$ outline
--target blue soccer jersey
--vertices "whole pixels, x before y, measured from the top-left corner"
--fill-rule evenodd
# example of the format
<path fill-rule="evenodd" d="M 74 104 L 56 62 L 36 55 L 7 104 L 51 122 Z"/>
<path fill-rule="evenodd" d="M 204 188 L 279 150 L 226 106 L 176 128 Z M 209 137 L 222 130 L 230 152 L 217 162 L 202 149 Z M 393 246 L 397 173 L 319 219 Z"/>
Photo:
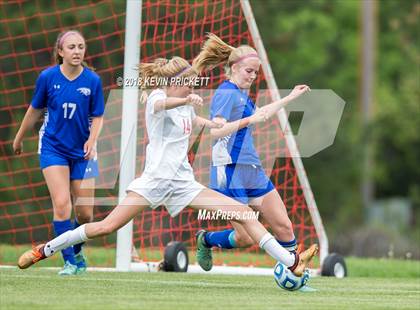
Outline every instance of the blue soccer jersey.
<path fill-rule="evenodd" d="M 218 139 L 213 146 L 212 153 L 212 165 L 210 173 L 210 188 L 211 188 L 244 204 L 248 204 L 250 199 L 263 196 L 274 189 L 274 186 L 268 177 L 266 176 L 258 155 L 255 149 L 252 134 L 255 126 L 247 126 L 225 137 Z M 224 81 L 216 91 L 211 104 L 211 119 L 217 117 L 221 117 L 231 122 L 251 116 L 255 111 L 255 105 L 248 95 L 234 84 L 229 81 Z"/>
<path fill-rule="evenodd" d="M 214 166 L 221 166 L 234 163 L 241 164 L 262 166 L 258 155 L 255 149 L 252 134 L 254 126 L 248 126 L 237 131 L 223 138 L 218 139 L 213 146 L 212 159 Z M 210 114 L 210 118 L 221 117 L 227 120 L 227 122 L 231 122 L 251 116 L 255 110 L 255 105 L 246 93 L 240 90 L 236 85 L 229 81 L 225 81 L 217 89 L 211 103 Z"/>
<path fill-rule="evenodd" d="M 70 159 L 81 159 L 84 155 L 83 147 L 90 134 L 91 118 L 102 116 L 104 112 L 104 101 L 101 82 L 100 78 L 97 74 L 85 67 L 80 75 L 75 79 L 71 81 L 66 78 L 62 73 L 58 64 L 45 70 L 41 73 L 37 80 L 34 95 L 31 104 L 33 108 L 40 109 L 48 108 L 43 126 L 40 133 L 39 149 L 41 154 L 45 152 L 54 152 L 64 156 Z"/>

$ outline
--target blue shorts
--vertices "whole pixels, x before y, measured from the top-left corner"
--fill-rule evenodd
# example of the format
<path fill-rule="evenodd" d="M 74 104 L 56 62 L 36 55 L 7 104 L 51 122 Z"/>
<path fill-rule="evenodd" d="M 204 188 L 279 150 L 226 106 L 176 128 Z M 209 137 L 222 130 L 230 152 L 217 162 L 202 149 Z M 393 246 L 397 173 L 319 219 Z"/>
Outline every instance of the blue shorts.
<path fill-rule="evenodd" d="M 212 166 L 210 174 L 210 188 L 211 188 L 244 204 L 248 204 L 250 199 L 260 197 L 271 191 L 275 188 L 273 184 L 261 166 L 237 164 L 231 164 L 224 166 Z"/>
<path fill-rule="evenodd" d="M 61 166 L 68 166 L 70 171 L 70 180 L 77 180 L 93 178 L 99 176 L 99 171 L 98 164 L 96 159 L 88 160 L 81 159 L 77 160 L 71 159 L 57 153 L 48 151 L 44 151 L 39 155 L 41 170 L 42 170 L 50 166 L 58 165 Z"/>

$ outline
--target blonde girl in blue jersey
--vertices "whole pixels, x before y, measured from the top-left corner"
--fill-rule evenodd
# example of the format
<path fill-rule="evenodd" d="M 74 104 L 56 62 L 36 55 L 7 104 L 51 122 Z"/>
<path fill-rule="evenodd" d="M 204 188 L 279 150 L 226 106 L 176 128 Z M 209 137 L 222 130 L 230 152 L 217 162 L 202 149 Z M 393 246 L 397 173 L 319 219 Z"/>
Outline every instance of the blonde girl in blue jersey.
<path fill-rule="evenodd" d="M 225 65 L 225 71 L 227 78 L 218 88 L 213 96 L 210 109 L 211 113 L 210 119 L 225 125 L 220 129 L 212 129 L 211 134 L 215 141 L 213 145 L 210 189 L 211 188 L 244 204 L 248 204 L 258 211 L 265 222 L 269 224 L 279 244 L 293 253 L 296 249 L 296 241 L 291 223 L 284 204 L 278 192 L 264 171 L 254 145 L 252 133 L 254 126 L 257 122 L 264 121 L 273 116 L 289 102 L 310 90 L 307 85 L 297 85 L 289 95 L 280 100 L 260 108 L 248 97 L 248 92 L 259 71 L 261 63 L 257 53 L 252 47 L 245 45 L 236 48 L 227 44 L 214 34 L 209 34 L 208 39 L 205 43 L 202 50 L 193 63 L 199 72 L 209 70 L 221 64 Z M 198 231 L 197 236 L 197 259 L 201 267 L 205 270 L 210 270 L 212 266 L 212 257 L 211 248 L 215 246 L 221 248 L 249 247 L 255 243 L 242 227 L 236 223 L 232 223 L 234 229 L 214 232 Z"/>
<path fill-rule="evenodd" d="M 153 90 L 147 98 L 145 121 L 149 142 L 146 149 L 146 159 L 145 168 L 141 176 L 131 182 L 127 189 L 127 195 L 123 200 L 106 218 L 99 222 L 85 224 L 72 231 L 67 232 L 50 241 L 45 244 L 41 244 L 21 255 L 18 262 L 18 266 L 24 269 L 41 260 L 51 256 L 63 248 L 94 238 L 112 233 L 124 225 L 148 207 L 155 208 L 161 205 L 165 206 L 172 217 L 176 216 L 187 206 L 200 210 L 229 212 L 235 215 L 234 222 L 241 226 L 254 241 L 263 249 L 274 258 L 289 267 L 296 275 L 300 276 L 315 252 L 308 251 L 300 255 L 289 252 L 278 244 L 270 233 L 255 219 L 247 219 L 246 214 L 251 211 L 247 206 L 206 187 L 196 181 L 187 155 L 192 126 L 205 126 L 212 129 L 221 127 L 221 125 L 197 116 L 194 111 L 194 106 L 201 106 L 204 102 L 199 96 L 191 93 L 191 88 L 185 85 L 169 85 L 166 87 Z M 143 78 L 152 77 L 163 77 L 167 78 L 176 77 L 196 77 L 196 71 L 186 60 L 179 57 L 175 57 L 170 60 L 159 59 L 152 63 L 144 63 L 140 65 L 140 72 Z"/>
<path fill-rule="evenodd" d="M 21 154 L 23 145 L 22 143 L 25 133 L 33 128 L 35 124 L 45 112 L 44 123 L 39 132 L 39 146 L 38 150 L 41 168 L 52 199 L 53 209 L 53 226 L 57 236 L 75 228 L 82 224 L 92 221 L 93 215 L 93 202 L 95 179 L 98 174 L 98 166 L 96 158 L 96 143 L 102 126 L 104 109 L 104 101 L 100 77 L 85 65 L 84 59 L 86 50 L 86 42 L 81 33 L 75 30 L 69 30 L 59 34 L 54 49 L 55 65 L 42 71 L 37 80 L 32 101 L 13 142 L 13 147 L 15 154 Z M 65 265 L 59 274 L 64 275 L 80 274 L 86 271 L 86 260 L 82 251 L 82 243 L 61 250 Z M 71 214 L 74 207 L 75 223 L 71 223 Z M 81 205 L 76 202 L 80 197 L 83 202 Z M 72 198 L 76 205 L 72 206 Z"/>

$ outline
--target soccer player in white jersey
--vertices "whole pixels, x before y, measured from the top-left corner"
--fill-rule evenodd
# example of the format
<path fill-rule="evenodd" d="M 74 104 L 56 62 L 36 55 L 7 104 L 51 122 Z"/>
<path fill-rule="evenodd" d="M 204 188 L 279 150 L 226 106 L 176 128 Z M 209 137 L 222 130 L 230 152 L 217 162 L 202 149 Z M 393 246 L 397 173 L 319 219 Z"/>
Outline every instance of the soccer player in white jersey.
<path fill-rule="evenodd" d="M 297 85 L 287 97 L 259 109 L 248 95 L 248 91 L 257 76 L 261 63 L 257 53 L 253 48 L 247 45 L 243 45 L 236 48 L 229 45 L 213 34 L 209 34 L 208 39 L 204 44 L 202 50 L 193 63 L 199 72 L 209 70 L 221 64 L 225 64 L 225 71 L 227 78 L 218 88 L 213 96 L 210 109 L 211 113 L 209 118 L 224 125 L 222 129 L 211 129 L 211 136 L 216 140 L 213 145 L 212 162 L 209 187 L 240 202 L 249 205 L 260 212 L 265 222 L 269 224 L 278 243 L 291 252 L 295 252 L 297 245 L 291 221 L 288 217 L 286 208 L 278 192 L 268 177 L 265 173 L 253 142 L 253 132 L 255 123 L 262 120 L 266 120 L 274 115 L 289 102 L 308 91 L 309 87 L 305 85 Z M 197 233 L 197 261 L 204 270 L 210 270 L 212 266 L 212 257 L 211 248 L 216 247 L 228 249 L 252 246 L 254 241 L 244 228 L 233 221 L 233 229 L 213 232 L 207 232 L 202 230 Z"/>
<path fill-rule="evenodd" d="M 63 32 L 58 36 L 54 50 L 56 65 L 43 70 L 37 80 L 33 98 L 14 140 L 13 147 L 15 154 L 20 154 L 22 150 L 22 141 L 25 133 L 34 126 L 46 109 L 44 123 L 39 132 L 39 153 L 40 165 L 51 196 L 53 207 L 53 226 L 57 236 L 92 220 L 93 216 L 93 201 L 95 178 L 98 174 L 98 167 L 96 159 L 96 142 L 102 126 L 104 109 L 104 101 L 100 77 L 89 68 L 83 60 L 86 52 L 86 45 L 85 40 L 80 32 L 73 30 Z M 82 251 L 82 244 L 76 244 L 72 247 L 62 248 L 62 254 L 65 264 L 59 275 L 81 274 L 86 270 L 86 261 Z M 75 199 L 83 197 L 84 203 L 74 205 L 75 217 L 75 223 L 71 223 L 72 203 L 71 192 Z"/>
<path fill-rule="evenodd" d="M 127 189 L 127 195 L 123 200 L 106 218 L 99 222 L 85 224 L 72 231 L 67 232 L 45 244 L 41 244 L 21 255 L 17 264 L 22 269 L 27 268 L 38 261 L 51 256 L 63 248 L 101 236 L 110 234 L 124 225 L 147 207 L 155 208 L 162 204 L 166 207 L 171 216 L 176 216 L 187 206 L 212 212 L 219 210 L 236 214 L 234 221 L 241 225 L 256 243 L 274 258 L 287 266 L 298 276 L 302 274 L 307 264 L 314 254 L 311 250 L 300 255 L 289 252 L 279 245 L 272 235 L 255 219 L 248 220 L 244 213 L 251 211 L 249 207 L 208 188 L 200 184 L 195 180 L 192 168 L 188 161 L 187 155 L 192 125 L 206 126 L 210 128 L 219 128 L 221 125 L 195 115 L 193 106 L 201 106 L 204 102 L 199 96 L 191 93 L 191 89 L 187 86 L 178 86 L 170 85 L 162 89 L 156 89 L 152 91 L 147 100 L 146 115 L 146 127 L 149 139 L 146 151 L 146 162 L 143 174 L 129 185 Z M 152 63 L 139 65 L 139 69 L 142 78 L 151 77 L 196 77 L 196 70 L 185 60 L 179 57 L 175 57 L 170 60 L 159 59 Z"/>

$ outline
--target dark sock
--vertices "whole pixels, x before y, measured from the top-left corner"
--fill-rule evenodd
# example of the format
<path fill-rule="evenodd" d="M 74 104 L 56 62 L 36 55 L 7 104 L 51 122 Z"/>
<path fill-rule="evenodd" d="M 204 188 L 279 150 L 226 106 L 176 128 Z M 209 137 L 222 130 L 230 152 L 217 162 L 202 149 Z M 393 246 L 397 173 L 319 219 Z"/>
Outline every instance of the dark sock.
<path fill-rule="evenodd" d="M 287 242 L 276 239 L 277 241 L 281 246 L 287 250 L 292 253 L 295 253 L 297 249 L 297 243 L 295 238 L 292 240 Z"/>
<path fill-rule="evenodd" d="M 70 219 L 62 221 L 53 221 L 53 224 L 56 236 L 58 236 L 64 233 L 65 232 L 73 229 Z M 74 265 L 75 265 L 74 251 L 72 246 L 62 250 L 62 255 L 65 262 L 67 261 Z"/>
<path fill-rule="evenodd" d="M 237 247 L 234 240 L 234 236 L 235 232 L 232 228 L 228 230 L 212 232 L 207 232 L 205 235 L 204 239 L 207 246 L 211 248 L 213 246 L 221 248 L 230 249 Z"/>

